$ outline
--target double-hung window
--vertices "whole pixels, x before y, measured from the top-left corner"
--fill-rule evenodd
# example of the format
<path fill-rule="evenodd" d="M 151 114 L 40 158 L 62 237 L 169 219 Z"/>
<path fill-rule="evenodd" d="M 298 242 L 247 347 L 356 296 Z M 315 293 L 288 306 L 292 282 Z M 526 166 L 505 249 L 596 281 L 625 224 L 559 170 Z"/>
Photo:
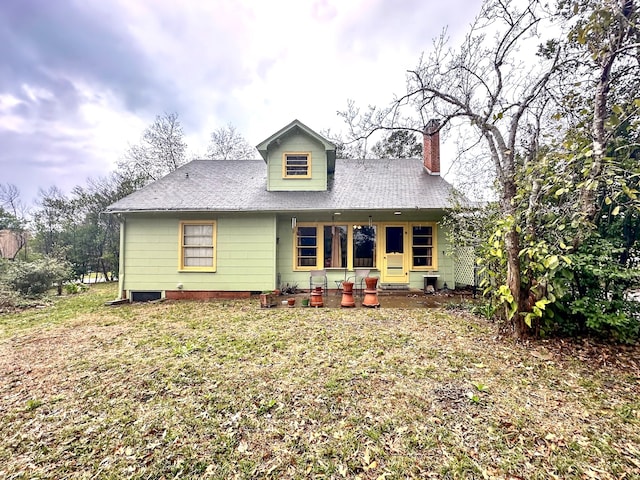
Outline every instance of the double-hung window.
<path fill-rule="evenodd" d="M 212 221 L 197 221 L 189 222 L 185 221 L 180 223 L 180 269 L 190 271 L 215 271 L 216 267 L 215 246 L 216 223 Z"/>
<path fill-rule="evenodd" d="M 316 268 L 318 257 L 317 226 L 301 226 L 297 228 L 296 253 L 296 266 L 303 268 Z"/>
<path fill-rule="evenodd" d="M 311 152 L 295 152 L 293 153 L 284 153 L 283 158 L 283 178 L 310 178 L 311 174 Z"/>
<path fill-rule="evenodd" d="M 431 269 L 435 267 L 434 256 L 434 227 L 430 225 L 412 225 L 412 266 L 416 269 Z"/>

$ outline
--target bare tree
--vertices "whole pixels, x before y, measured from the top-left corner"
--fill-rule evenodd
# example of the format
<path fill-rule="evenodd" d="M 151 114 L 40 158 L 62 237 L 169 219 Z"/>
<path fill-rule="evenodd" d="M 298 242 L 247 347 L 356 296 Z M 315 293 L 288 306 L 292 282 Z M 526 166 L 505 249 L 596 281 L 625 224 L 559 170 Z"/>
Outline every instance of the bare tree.
<path fill-rule="evenodd" d="M 207 153 L 208 158 L 216 160 L 227 160 L 254 159 L 259 158 L 257 150 L 249 144 L 233 125 L 229 124 L 227 126 L 218 128 L 212 132 Z"/>
<path fill-rule="evenodd" d="M 119 168 L 133 174 L 142 179 L 142 183 L 148 183 L 162 177 L 186 163 L 186 150 L 187 146 L 184 140 L 184 135 L 176 113 L 165 114 L 157 117 L 153 123 L 143 133 L 140 144 L 130 146 L 123 161 L 118 164 Z"/>
<path fill-rule="evenodd" d="M 363 148 L 366 143 L 360 139 L 345 139 L 343 135 L 339 133 L 334 133 L 329 129 L 319 131 L 321 135 L 333 143 L 336 147 L 336 158 L 349 159 L 364 158 L 365 152 Z"/>
<path fill-rule="evenodd" d="M 0 205 L 4 207 L 17 218 L 24 218 L 26 215 L 26 206 L 20 197 L 20 191 L 16 185 L 7 183 L 8 184 L 0 184 Z"/>
<path fill-rule="evenodd" d="M 501 212 L 505 222 L 502 230 L 507 263 L 507 284 L 510 292 L 508 316 L 512 319 L 516 336 L 523 337 L 527 329 L 522 312 L 526 310 L 527 291 L 521 289 L 521 267 L 516 205 L 517 187 L 517 153 L 520 137 L 527 126 L 534 108 L 539 108 L 539 101 L 560 61 L 560 50 L 555 50 L 555 56 L 540 57 L 536 64 L 524 63 L 523 49 L 536 47 L 530 39 L 540 42 L 538 28 L 543 19 L 539 4 L 536 0 L 524 2 L 505 2 L 501 0 L 487 0 L 458 50 L 449 49 L 446 32 L 435 40 L 432 52 L 421 60 L 416 68 L 408 72 L 406 93 L 385 109 L 368 108 L 358 119 L 361 136 L 367 137 L 379 129 L 405 129 L 421 132 L 428 126 L 432 129 L 442 129 L 456 122 L 464 122 L 478 134 L 488 149 L 499 190 Z M 347 112 L 342 115 L 347 119 L 354 116 Z"/>
<path fill-rule="evenodd" d="M 0 230 L 4 230 L 0 235 L 0 258 L 7 258 L 14 259 L 23 248 L 25 249 L 25 256 L 28 236 L 26 225 L 27 208 L 20 197 L 20 192 L 17 186 L 8 183 L 6 184 L 0 184 Z"/>

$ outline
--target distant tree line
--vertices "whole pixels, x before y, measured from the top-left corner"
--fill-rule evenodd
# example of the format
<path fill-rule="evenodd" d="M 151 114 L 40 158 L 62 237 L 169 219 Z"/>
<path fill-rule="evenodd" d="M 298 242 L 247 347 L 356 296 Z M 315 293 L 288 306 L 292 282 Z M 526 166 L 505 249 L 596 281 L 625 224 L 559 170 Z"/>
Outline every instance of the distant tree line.
<path fill-rule="evenodd" d="M 173 171 L 187 162 L 187 148 L 182 127 L 176 113 L 167 113 L 156 117 L 154 122 L 144 130 L 139 143 L 129 146 L 115 171 L 106 176 L 88 179 L 85 185 L 78 185 L 67 195 L 56 186 L 40 190 L 36 205 L 29 207 L 21 200 L 19 189 L 13 184 L 0 184 L 0 257 L 17 262 L 37 262 L 38 266 L 19 268 L 0 265 L 0 278 L 11 273 L 14 285 L 23 285 L 25 279 L 43 278 L 76 279 L 83 280 L 90 274 L 98 275 L 108 282 L 117 278 L 119 257 L 119 222 L 117 218 L 104 212 L 109 205 Z M 230 124 L 213 131 L 205 158 L 213 160 L 258 158 L 258 152 Z M 12 245 L 10 256 L 3 251 L 3 238 Z"/>

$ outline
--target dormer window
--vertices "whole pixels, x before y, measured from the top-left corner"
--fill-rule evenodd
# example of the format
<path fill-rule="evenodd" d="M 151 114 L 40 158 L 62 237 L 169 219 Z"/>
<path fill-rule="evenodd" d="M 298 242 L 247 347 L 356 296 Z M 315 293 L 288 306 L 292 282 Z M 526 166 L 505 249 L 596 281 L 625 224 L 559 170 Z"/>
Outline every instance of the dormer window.
<path fill-rule="evenodd" d="M 283 178 L 311 178 L 311 152 L 292 152 L 292 153 L 283 153 Z"/>

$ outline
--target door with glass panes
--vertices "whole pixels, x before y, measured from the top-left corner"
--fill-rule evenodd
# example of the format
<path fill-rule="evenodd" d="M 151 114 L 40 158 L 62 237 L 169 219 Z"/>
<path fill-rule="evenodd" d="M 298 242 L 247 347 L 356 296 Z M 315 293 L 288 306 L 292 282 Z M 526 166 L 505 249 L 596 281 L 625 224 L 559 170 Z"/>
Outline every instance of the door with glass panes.
<path fill-rule="evenodd" d="M 382 245 L 381 283 L 408 283 L 408 270 L 406 254 L 407 250 L 407 234 L 406 227 L 402 225 L 387 225 L 383 226 Z"/>

